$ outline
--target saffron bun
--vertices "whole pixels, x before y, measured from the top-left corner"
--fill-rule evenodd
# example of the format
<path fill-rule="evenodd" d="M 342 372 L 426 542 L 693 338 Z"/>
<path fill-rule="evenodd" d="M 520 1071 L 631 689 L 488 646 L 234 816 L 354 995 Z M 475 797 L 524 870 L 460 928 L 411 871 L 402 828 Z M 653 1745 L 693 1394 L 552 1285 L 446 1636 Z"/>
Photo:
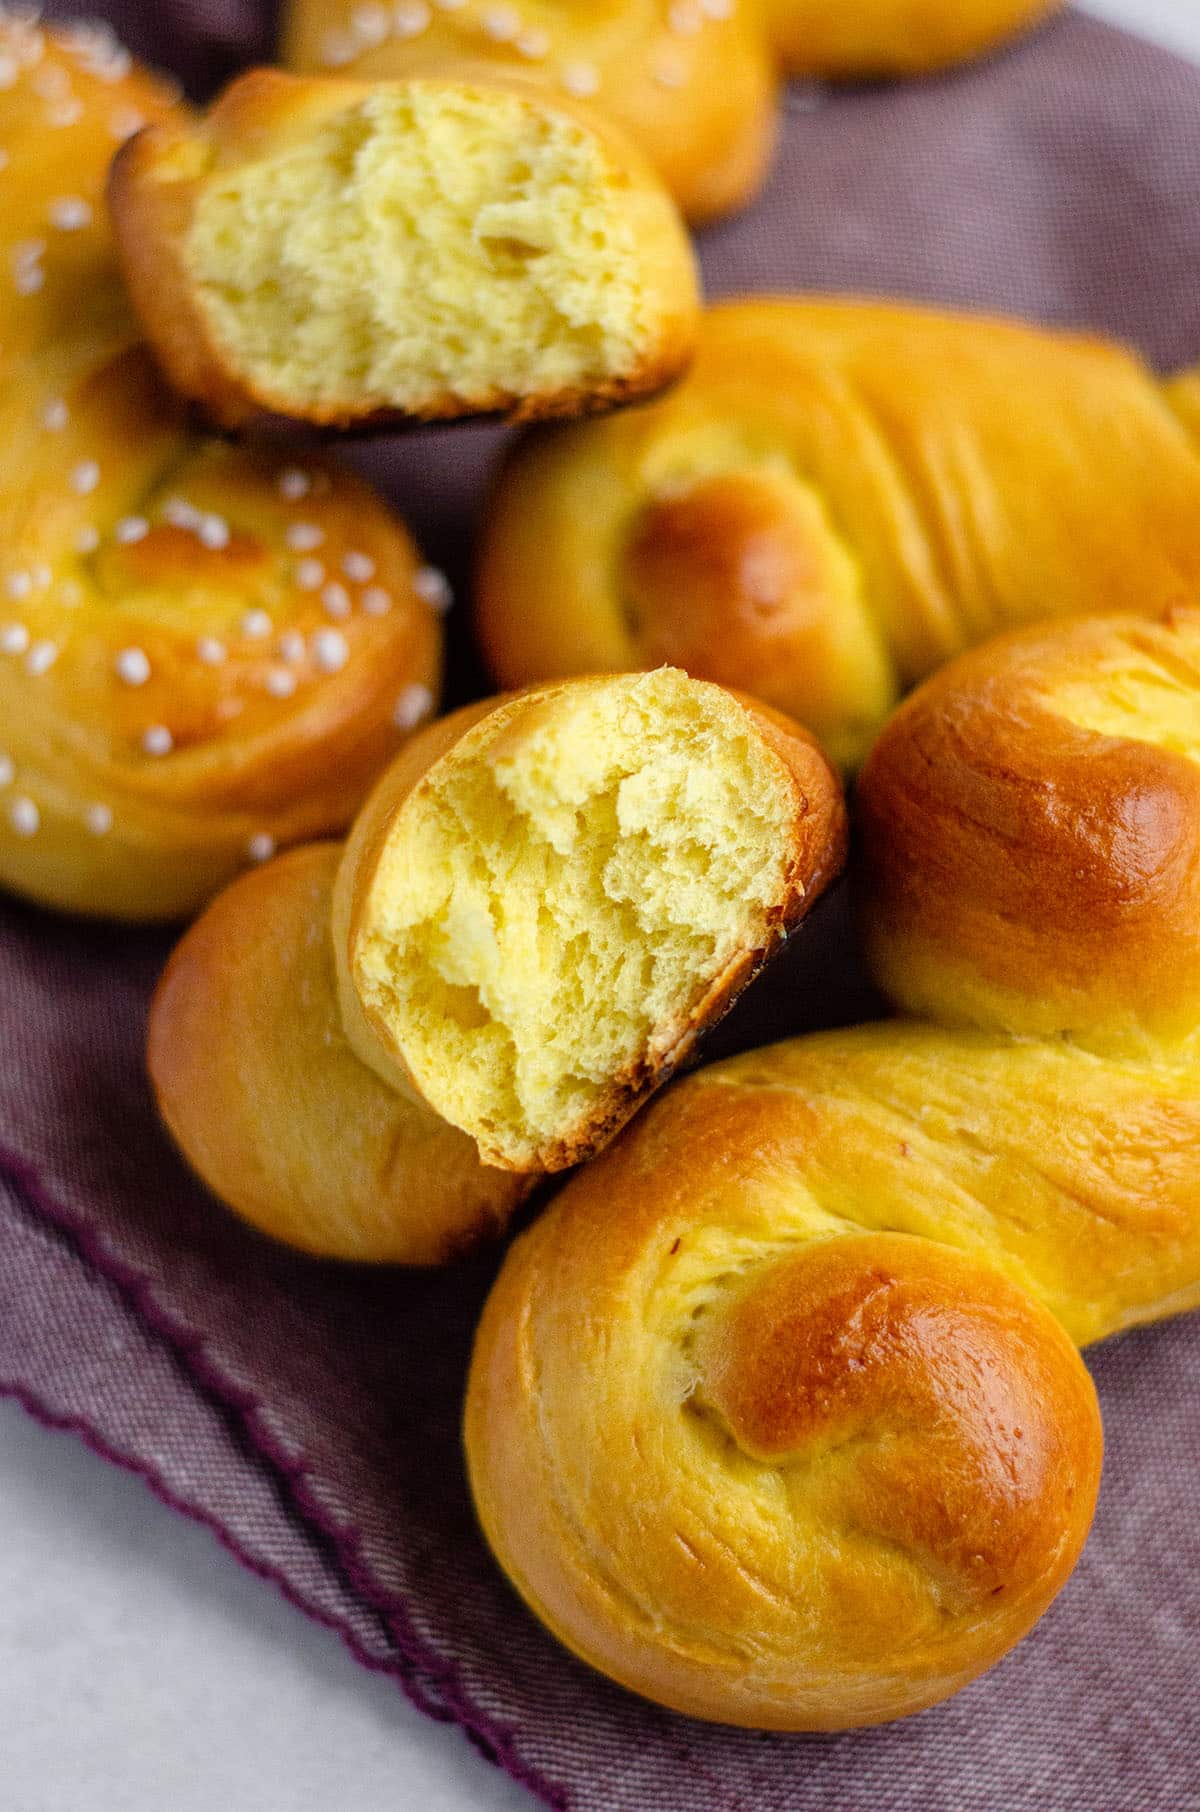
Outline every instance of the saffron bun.
<path fill-rule="evenodd" d="M 1016 1642 L 1062 1586 L 1086 1537 L 1100 1472 L 1101 1430 L 1089 1379 L 1072 1349 L 1200 1304 L 1200 608 L 1177 606 L 1154 620 L 1121 614 L 1030 627 L 967 653 L 925 683 L 890 720 L 859 777 L 863 919 L 872 972 L 901 1014 L 885 1022 L 795 1039 L 704 1069 L 671 1089 L 565 1191 L 509 1253 L 479 1328 L 465 1412 L 468 1461 L 480 1519 L 501 1564 L 532 1608 L 573 1651 L 636 1691 L 692 1715 L 771 1728 L 832 1729 L 898 1717 L 947 1697 Z"/>
<path fill-rule="evenodd" d="M 440 1264 L 499 1234 L 542 1170 L 583 1158 L 603 1143 L 692 1047 L 836 874 L 845 848 L 841 791 L 805 733 L 712 687 L 669 673 L 578 682 L 468 707 L 414 737 L 373 793 L 346 848 L 328 842 L 290 851 L 233 882 L 186 933 L 168 963 L 149 1013 L 148 1066 L 163 1120 L 192 1167 L 224 1202 L 261 1231 L 319 1256 L 407 1264 Z"/>
<path fill-rule="evenodd" d="M 606 111 L 643 150 L 689 219 L 698 225 L 746 205 L 762 184 L 774 145 L 779 76 L 835 80 L 929 73 L 985 51 L 1059 10 L 1062 0 L 859 0 L 853 5 L 829 5 L 826 0 L 771 0 L 762 8 L 748 0 L 589 0 L 566 7 L 558 0 L 401 0 L 392 6 L 365 0 L 293 0 L 285 16 L 282 61 L 299 72 L 341 72 L 361 79 L 406 77 L 461 59 L 478 62 Z"/>
<path fill-rule="evenodd" d="M 175 1140 L 205 1183 L 245 1220 L 274 1238 L 324 1258 L 412 1265 L 442 1264 L 499 1235 L 526 1188 L 524 1180 L 480 1164 L 473 1142 L 406 1095 L 392 1090 L 358 1060 L 346 1039 L 339 1014 L 329 908 L 340 854 L 337 843 L 317 843 L 293 850 L 231 883 L 184 935 L 160 980 L 149 1019 L 148 1066 L 160 1111 Z"/>
<path fill-rule="evenodd" d="M 394 79 L 426 74 L 465 60 L 537 87 L 558 101 L 581 102 L 612 119 L 645 156 L 689 220 L 696 224 L 744 205 L 757 192 L 767 169 L 775 137 L 777 75 L 758 11 L 726 1 L 594 0 L 566 7 L 551 0 L 467 0 L 466 5 L 433 5 L 431 0 L 401 0 L 394 6 L 354 4 L 354 0 L 297 0 L 286 14 L 281 58 L 289 68 L 309 74 L 333 71 L 360 79 Z"/>
<path fill-rule="evenodd" d="M 934 1169 L 915 1157 L 908 1215 L 874 1187 L 871 1143 L 837 1138 L 839 1115 L 875 1113 L 831 1050 L 816 1078 L 786 1045 L 705 1069 L 673 1087 L 568 1187 L 510 1250 L 478 1327 L 464 1421 L 469 1474 L 480 1522 L 499 1563 L 529 1606 L 573 1653 L 635 1692 L 689 1716 L 764 1729 L 828 1731 L 897 1719 L 939 1702 L 982 1673 L 1026 1633 L 1067 1579 L 1087 1536 L 1100 1477 L 1103 1435 L 1092 1382 L 1060 1323 L 983 1251 L 968 1251 Z M 920 1234 L 895 1229 L 915 1217 L 925 1207 Z"/>
<path fill-rule="evenodd" d="M 913 696 L 886 729 L 861 775 L 866 933 L 873 968 L 891 997 L 912 1015 L 942 1024 L 993 1029 L 1057 1049 L 1082 1078 L 1129 1064 L 1169 1094 L 1200 1101 L 1200 831 L 1200 607 L 1179 605 L 1153 621 L 1122 614 L 1048 625 L 994 642 L 946 668 Z M 1190 1166 L 1196 1108 L 1173 1130 L 1164 1124 L 1151 1141 L 1164 1216 L 1172 1197 L 1170 1153 Z M 1194 1240 L 1200 1231 L 1188 1213 L 1177 1228 Z"/>
<path fill-rule="evenodd" d="M 198 436 L 157 376 L 119 277 L 103 201 L 106 168 L 118 143 L 146 122 L 181 118 L 173 91 L 138 69 L 102 27 L 44 29 L 11 14 L 0 21 L 0 54 L 16 73 L 0 93 L 0 193 L 4 196 L 0 342 L 0 884 L 50 906 L 130 920 L 168 919 L 193 912 L 239 869 L 284 844 L 344 829 L 374 778 L 436 701 L 441 662 L 440 579 L 422 565 L 406 530 L 362 482 L 289 445 L 236 446 Z"/>
<path fill-rule="evenodd" d="M 597 1151 L 684 1058 L 796 926 L 842 865 L 846 825 L 839 785 L 808 733 L 755 703 L 665 668 L 651 674 L 570 681 L 469 708 L 432 727 L 401 756 L 374 790 L 350 834 L 334 893 L 333 929 L 344 1025 L 356 1052 L 394 1086 L 409 1090 L 474 1139 L 484 1162 L 521 1173 L 560 1171 Z"/>
<path fill-rule="evenodd" d="M 693 370 L 670 395 L 628 415 L 532 432 L 510 450 L 495 484 L 477 558 L 477 630 L 496 682 L 514 687 L 574 673 L 676 664 L 697 675 L 754 693 L 811 726 L 840 765 L 856 767 L 901 693 L 964 648 L 1027 621 L 1094 611 L 1098 604 L 1152 613 L 1200 588 L 1200 465 L 1193 378 L 1167 389 L 1134 354 L 1115 344 L 998 320 L 867 301 L 756 297 L 708 309 Z"/>
<path fill-rule="evenodd" d="M 674 204 L 641 156 L 607 121 L 539 88 L 480 69 L 424 73 L 388 82 L 366 83 L 255 70 L 238 78 L 199 124 L 179 118 L 147 128 L 126 145 L 114 163 L 108 194 L 127 282 L 159 359 L 175 386 L 228 426 L 268 412 L 333 426 L 497 414 L 518 420 L 583 414 L 659 390 L 687 366 L 700 315 L 694 255 Z"/>

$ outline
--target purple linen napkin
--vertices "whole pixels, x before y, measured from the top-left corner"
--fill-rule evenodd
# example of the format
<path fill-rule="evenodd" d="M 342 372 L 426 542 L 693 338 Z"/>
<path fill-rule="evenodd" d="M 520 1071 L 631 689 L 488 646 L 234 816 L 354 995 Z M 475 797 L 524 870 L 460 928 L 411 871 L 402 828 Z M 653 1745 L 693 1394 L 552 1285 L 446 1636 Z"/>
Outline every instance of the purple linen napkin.
<path fill-rule="evenodd" d="M 575 1663 L 527 1615 L 491 1563 L 473 1524 L 459 1456 L 458 1414 L 471 1333 L 493 1264 L 427 1276 L 320 1265 L 275 1248 L 237 1225 L 188 1175 L 156 1124 L 140 1057 L 147 999 L 168 940 L 74 923 L 0 902 L 0 1389 L 130 1469 L 346 1641 L 364 1664 L 390 1673 L 424 1711 L 453 1722 L 544 1802 L 567 1812 L 910 1812 L 1200 1812 L 1200 1525 L 1192 1506 L 1200 1465 L 1200 1324 L 1194 1318 L 1130 1336 L 1090 1355 L 1106 1414 L 1108 1456 L 1098 1524 L 1077 1575 L 1033 1637 L 992 1674 L 947 1705 L 898 1727 L 834 1738 L 789 1738 L 708 1728 L 645 1706 Z M 1017 49 L 949 79 L 845 93 L 819 107 L 795 90 L 771 189 L 751 213 L 705 235 L 702 251 L 711 294 L 766 288 L 858 289 L 997 309 L 1125 334 L 1163 367 L 1200 358 L 1200 70 L 1076 16 Z M 394 496 L 432 554 L 462 577 L 484 472 L 500 437 L 492 430 L 441 431 L 357 446 L 351 456 Z M 270 24 L 253 0 L 113 0 L 108 13 L 137 51 L 174 69 L 197 91 L 266 50 Z M 870 1004 L 837 900 L 825 905 L 785 959 L 789 969 L 721 1032 L 721 1047 L 862 1014 Z"/>

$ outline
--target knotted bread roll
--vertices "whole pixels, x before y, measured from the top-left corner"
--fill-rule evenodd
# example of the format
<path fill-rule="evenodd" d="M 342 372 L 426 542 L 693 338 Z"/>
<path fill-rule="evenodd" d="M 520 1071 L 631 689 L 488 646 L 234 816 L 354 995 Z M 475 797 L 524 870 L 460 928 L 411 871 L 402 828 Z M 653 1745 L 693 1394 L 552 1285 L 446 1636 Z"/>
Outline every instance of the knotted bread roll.
<path fill-rule="evenodd" d="M 890 722 L 860 778 L 867 943 L 876 975 L 908 1018 L 786 1042 L 704 1070 L 668 1092 L 515 1244 L 484 1315 L 472 1368 L 465 1435 L 478 1512 L 499 1560 L 533 1608 L 576 1653 L 651 1699 L 712 1719 L 785 1728 L 833 1728 L 901 1716 L 952 1693 L 1017 1641 L 1065 1579 L 1086 1535 L 1101 1461 L 1098 1415 L 1084 1369 L 1068 1348 L 1200 1303 L 1200 610 L 1176 610 L 1157 622 L 1117 616 L 1031 629 L 968 654 L 927 683 Z"/>
<path fill-rule="evenodd" d="M 228 426 L 267 411 L 336 426 L 401 418 L 435 419 L 498 413 L 520 420 L 585 413 L 663 388 L 690 360 L 698 322 L 697 280 L 690 243 L 672 201 L 642 157 L 606 120 L 536 86 L 476 68 L 375 83 L 293 77 L 262 68 L 239 77 L 200 123 L 175 118 L 138 134 L 117 157 L 108 189 L 125 276 L 155 349 L 176 386 Z"/>
<path fill-rule="evenodd" d="M 172 92 L 136 68 L 103 27 L 46 30 L 10 14 L 0 24 L 0 185 L 4 203 L 0 310 L 0 883 L 51 905 L 134 920 L 190 913 L 241 867 L 283 843 L 340 829 L 413 724 L 431 711 L 438 682 L 444 581 L 420 561 L 404 529 L 361 482 L 285 447 L 241 448 L 197 437 L 157 378 L 120 284 L 102 200 L 106 166 L 117 145 L 147 121 L 179 117 Z"/>
<path fill-rule="evenodd" d="M 1119 346 L 997 321 L 866 302 L 754 299 L 709 310 L 693 372 L 669 397 L 625 417 L 538 432 L 518 443 L 502 468 L 485 528 L 478 573 L 478 626 L 496 680 L 510 686 L 571 673 L 674 663 L 704 677 L 753 692 L 812 726 L 838 762 L 857 764 L 900 691 L 985 636 L 1041 617 L 1122 607 L 1150 613 L 1200 592 L 1200 450 L 1186 424 L 1188 385 L 1166 392 L 1138 359 Z"/>
<path fill-rule="evenodd" d="M 836 779 L 806 732 L 752 703 L 669 671 L 574 681 L 468 707 L 417 736 L 381 780 L 356 822 L 335 876 L 332 847 L 292 854 L 237 882 L 188 933 L 170 962 L 151 1011 L 148 1064 L 165 1120 L 192 1164 L 225 1202 L 273 1235 L 330 1255 L 415 1263 L 448 1258 L 501 1224 L 536 1175 L 580 1161 L 605 1143 L 727 1009 L 841 868 L 845 815 Z"/>
<path fill-rule="evenodd" d="M 285 25 L 283 61 L 301 72 L 346 71 L 357 78 L 398 77 L 437 69 L 454 59 L 485 63 L 602 108 L 641 146 L 689 218 L 699 223 L 746 204 L 762 183 L 773 144 L 778 70 L 797 76 L 856 79 L 928 71 L 976 54 L 1056 11 L 1061 0 L 860 0 L 836 6 L 827 0 L 769 0 L 764 12 L 750 0 L 586 0 L 409 0 L 293 0 Z"/>

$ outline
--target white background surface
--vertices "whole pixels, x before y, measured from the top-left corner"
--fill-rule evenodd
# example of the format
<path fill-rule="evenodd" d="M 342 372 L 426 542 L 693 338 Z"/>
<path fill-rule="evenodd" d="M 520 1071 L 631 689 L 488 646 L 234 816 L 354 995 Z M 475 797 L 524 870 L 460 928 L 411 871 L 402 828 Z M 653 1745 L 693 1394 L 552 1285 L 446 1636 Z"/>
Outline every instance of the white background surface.
<path fill-rule="evenodd" d="M 310 1624 L 266 1586 L 237 1567 L 208 1534 L 161 1507 L 140 1483 L 95 1459 L 71 1438 L 45 1433 L 9 1403 L 0 1403 L 0 1812 L 468 1812 L 529 1812 L 529 1797 L 477 1757 L 460 1736 L 413 1713 L 394 1686 L 357 1667 L 334 1637 Z M 1200 0 L 1091 0 L 1090 10 L 1200 56 Z"/>

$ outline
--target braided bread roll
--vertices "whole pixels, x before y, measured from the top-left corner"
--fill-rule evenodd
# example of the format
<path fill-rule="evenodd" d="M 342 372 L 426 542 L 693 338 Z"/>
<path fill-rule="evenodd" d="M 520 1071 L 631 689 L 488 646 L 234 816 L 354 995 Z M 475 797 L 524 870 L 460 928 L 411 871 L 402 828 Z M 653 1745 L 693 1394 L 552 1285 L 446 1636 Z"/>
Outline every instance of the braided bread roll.
<path fill-rule="evenodd" d="M 729 1722 L 824 1729 L 900 1716 L 954 1692 L 1020 1637 L 1065 1579 L 1086 1535 L 1101 1462 L 1097 1410 L 1084 1370 L 1069 1348 L 1200 1303 L 1200 611 L 1180 608 L 1153 622 L 1122 615 L 1035 628 L 969 653 L 928 682 L 889 723 L 860 778 L 867 945 L 876 975 L 909 1018 L 790 1041 L 707 1069 L 675 1087 L 569 1187 L 511 1253 L 483 1317 L 472 1369 L 465 1431 L 473 1486 L 487 1537 L 520 1592 L 570 1648 L 635 1690 L 685 1711 Z"/>
<path fill-rule="evenodd" d="M 11 15 L 0 23 L 0 61 L 14 79 L 0 90 L 0 184 L 4 197 L 0 343 L 0 883 L 55 906 L 129 919 L 167 918 L 193 911 L 239 868 L 284 844 L 341 828 L 415 721 L 432 710 L 440 669 L 440 576 L 423 567 L 405 530 L 360 481 L 286 447 L 241 448 L 197 437 L 157 378 L 120 284 L 102 200 L 111 153 L 146 121 L 176 118 L 175 98 L 97 27 L 44 31 Z"/>
<path fill-rule="evenodd" d="M 1188 382 L 1165 392 L 1139 360 L 1119 346 L 1003 322 L 865 302 L 753 299 L 709 310 L 694 370 L 668 398 L 623 417 L 538 432 L 517 443 L 501 470 L 485 526 L 478 571 L 478 629 L 492 673 L 504 686 L 578 672 L 674 663 L 704 677 L 751 691 L 813 727 L 838 762 L 857 765 L 899 693 L 966 646 L 1027 621 L 1094 610 L 1098 603 L 1152 613 L 1200 589 L 1200 454 L 1188 426 Z"/>
<path fill-rule="evenodd" d="M 185 1155 L 217 1195 L 259 1228 L 312 1252 L 385 1262 L 441 1263 L 498 1230 L 538 1176 L 591 1156 L 689 1054 L 838 875 L 844 856 L 845 816 L 837 780 L 807 733 L 757 705 L 670 671 L 569 682 L 463 708 L 416 736 L 379 780 L 341 853 L 332 844 L 290 853 L 228 888 L 186 934 L 167 967 L 151 1008 L 147 1063 L 163 1117 Z"/>
<path fill-rule="evenodd" d="M 450 61 L 483 62 L 603 108 L 649 157 L 688 218 L 699 224 L 747 204 L 763 182 L 773 144 L 778 67 L 795 76 L 856 79 L 929 71 L 977 54 L 1056 11 L 1062 0 L 858 0 L 852 5 L 832 5 L 826 0 L 769 0 L 764 12 L 748 0 L 591 0 L 566 7 L 558 0 L 402 0 L 388 7 L 377 0 L 293 0 L 284 23 L 283 61 L 301 72 L 344 71 L 358 78 L 401 77 L 443 68 Z"/>

